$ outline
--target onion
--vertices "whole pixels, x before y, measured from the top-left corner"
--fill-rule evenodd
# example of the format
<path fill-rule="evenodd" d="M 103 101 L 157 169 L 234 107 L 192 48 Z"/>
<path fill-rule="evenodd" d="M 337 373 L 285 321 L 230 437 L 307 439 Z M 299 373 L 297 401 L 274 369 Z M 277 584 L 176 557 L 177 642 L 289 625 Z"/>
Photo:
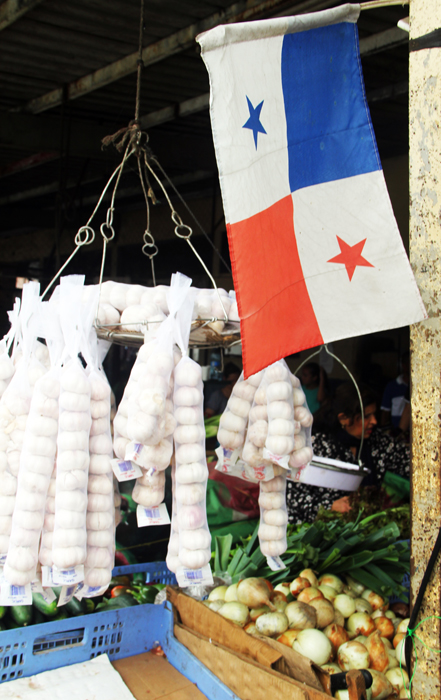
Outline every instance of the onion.
<path fill-rule="evenodd" d="M 402 618 L 408 618 L 409 614 L 409 606 L 406 604 L 402 602 L 398 602 L 393 604 L 390 609 L 399 617 Z"/>
<path fill-rule="evenodd" d="M 313 629 L 303 629 L 298 635 L 293 644 L 293 649 L 313 661 L 319 665 L 326 663 L 331 659 L 333 651 L 332 650 L 332 646 L 330 641 L 323 632 Z"/>
<path fill-rule="evenodd" d="M 335 597 L 334 603 L 334 608 L 340 611 L 344 618 L 348 618 L 355 613 L 355 604 L 354 600 L 349 596 L 345 594 L 340 594 Z"/>
<path fill-rule="evenodd" d="M 366 600 L 372 605 L 373 611 L 386 605 L 386 601 L 379 595 L 372 590 L 366 589 L 362 594 L 362 598 Z"/>
<path fill-rule="evenodd" d="M 285 601 L 278 599 L 273 599 L 272 601 L 275 607 L 277 612 L 284 612 L 288 604 L 288 603 L 285 599 Z"/>
<path fill-rule="evenodd" d="M 311 606 L 305 603 L 298 601 L 293 601 L 287 605 L 284 612 L 288 619 L 290 628 L 303 630 L 304 629 L 315 628 L 317 623 L 317 614 L 315 609 Z"/>
<path fill-rule="evenodd" d="M 394 612 L 391 610 L 387 610 L 384 614 L 384 616 L 391 620 L 395 620 L 398 619 Z"/>
<path fill-rule="evenodd" d="M 352 590 L 358 595 L 356 596 L 361 596 L 365 589 L 365 586 L 354 579 L 350 576 L 349 575 L 345 575 L 345 576 L 347 583 Z"/>
<path fill-rule="evenodd" d="M 319 598 L 324 599 L 323 593 L 317 588 L 312 586 L 302 590 L 297 597 L 297 600 L 308 604 L 311 600 Z"/>
<path fill-rule="evenodd" d="M 242 627 L 249 621 L 249 613 L 248 609 L 246 605 L 240 602 L 228 602 L 223 605 L 219 610 L 219 614 Z"/>
<path fill-rule="evenodd" d="M 391 684 L 395 693 L 398 694 L 403 687 L 407 686 L 409 682 L 409 678 L 407 672 L 403 669 L 400 670 L 398 667 L 390 670 L 386 671 L 385 675 L 388 680 Z"/>
<path fill-rule="evenodd" d="M 385 671 L 388 667 L 389 661 L 387 650 L 381 639 L 380 633 L 377 630 L 367 637 L 366 647 L 369 654 L 370 663 L 370 667 L 381 672 Z"/>
<path fill-rule="evenodd" d="M 393 686 L 387 678 L 385 674 L 377 671 L 373 669 L 369 669 L 373 680 L 371 688 L 373 700 L 386 700 L 393 692 Z"/>
<path fill-rule="evenodd" d="M 335 616 L 334 609 L 331 602 L 323 598 L 317 598 L 310 601 L 309 605 L 315 609 L 317 614 L 317 622 L 316 624 L 317 628 L 322 629 L 326 627 L 332 623 Z"/>
<path fill-rule="evenodd" d="M 268 606 L 267 605 L 263 605 L 258 608 L 254 608 L 250 609 L 249 614 L 250 612 L 250 618 L 252 622 L 256 621 L 260 616 L 266 613 L 270 612 L 270 610 Z"/>
<path fill-rule="evenodd" d="M 390 650 L 388 649 L 387 651 L 389 659 L 388 670 L 387 668 L 388 671 L 395 668 L 399 666 L 398 660 L 396 659 L 395 650 Z"/>
<path fill-rule="evenodd" d="M 355 613 L 348 618 L 346 625 L 346 627 L 351 637 L 352 636 L 357 636 L 359 633 L 367 637 L 368 636 L 375 631 L 375 625 L 373 621 L 370 616 L 366 613 Z"/>
<path fill-rule="evenodd" d="M 211 591 L 208 596 L 208 600 L 210 601 L 219 600 L 225 601 L 225 597 L 228 586 L 224 585 L 220 585 L 222 586 L 218 586 Z"/>
<path fill-rule="evenodd" d="M 272 611 L 276 610 L 269 597 L 270 592 L 267 584 L 264 579 L 255 577 L 250 577 L 239 582 L 237 589 L 237 595 L 238 601 L 246 605 L 250 608 L 256 608 L 266 604 Z"/>
<path fill-rule="evenodd" d="M 410 623 L 410 618 L 406 618 L 401 621 L 398 625 L 396 629 L 396 633 L 399 634 L 407 634 L 408 627 L 409 621 Z"/>
<path fill-rule="evenodd" d="M 406 635 L 402 633 L 399 633 L 395 635 L 392 641 L 393 645 L 394 649 L 395 647 L 395 650 L 399 643 Z"/>
<path fill-rule="evenodd" d="M 390 640 L 394 637 L 395 633 L 394 626 L 392 622 L 386 617 L 382 616 L 374 619 L 374 623 L 376 628 L 380 633 L 381 637 L 384 637 Z"/>
<path fill-rule="evenodd" d="M 345 626 L 345 619 L 341 613 L 340 612 L 340 611 L 334 609 L 334 623 L 339 625 L 343 627 Z"/>
<path fill-rule="evenodd" d="M 343 590 L 344 584 L 342 580 L 338 577 L 332 574 L 326 573 L 319 577 L 319 581 L 318 581 L 320 585 L 327 585 L 332 587 L 340 594 Z"/>
<path fill-rule="evenodd" d="M 250 622 L 244 626 L 244 630 L 249 634 L 256 634 L 257 632 L 256 626 L 255 622 Z"/>
<path fill-rule="evenodd" d="M 308 579 L 311 585 L 311 586 L 316 587 L 318 586 L 318 581 L 316 576 L 312 569 L 304 569 L 304 570 L 300 572 L 299 576 Z"/>
<path fill-rule="evenodd" d="M 335 674 L 336 673 L 340 673 L 341 671 L 340 667 L 335 663 L 326 663 L 321 666 L 322 669 L 331 675 Z"/>
<path fill-rule="evenodd" d="M 237 591 L 238 583 L 237 583 L 229 585 L 225 593 L 225 602 L 231 602 L 238 601 L 237 595 Z"/>
<path fill-rule="evenodd" d="M 271 594 L 271 600 L 273 603 L 275 605 L 282 602 L 287 603 L 287 595 L 284 593 L 280 591 L 273 590 Z"/>
<path fill-rule="evenodd" d="M 323 631 L 330 641 L 336 653 L 341 645 L 349 641 L 349 636 L 346 630 L 341 626 L 334 623 L 327 626 Z"/>
<path fill-rule="evenodd" d="M 290 593 L 290 584 L 286 582 L 284 582 L 276 585 L 274 589 L 276 591 L 282 592 L 287 598 Z"/>
<path fill-rule="evenodd" d="M 317 587 L 323 594 L 324 598 L 328 600 L 332 603 L 333 603 L 338 594 L 336 590 L 332 587 L 328 585 L 321 584 Z"/>
<path fill-rule="evenodd" d="M 212 600 L 208 599 L 202 602 L 211 610 L 217 613 L 224 604 L 224 600 L 218 599 Z"/>
<path fill-rule="evenodd" d="M 354 602 L 355 604 L 355 611 L 358 612 L 364 612 L 368 614 L 368 615 L 372 615 L 373 609 L 370 603 L 362 598 L 355 598 Z"/>
<path fill-rule="evenodd" d="M 256 621 L 256 628 L 259 633 L 268 636 L 274 636 L 279 635 L 287 630 L 288 626 L 288 620 L 285 614 L 281 612 L 268 612 L 270 613 L 265 613 L 259 616 Z"/>
<path fill-rule="evenodd" d="M 338 663 L 341 669 L 346 672 L 353 669 L 365 669 L 369 668 L 369 654 L 367 648 L 362 644 L 353 640 L 343 643 L 338 650 Z"/>
<path fill-rule="evenodd" d="M 277 641 L 278 641 L 291 648 L 294 641 L 297 637 L 301 630 L 297 629 L 287 629 L 284 633 L 277 637 Z"/>
<path fill-rule="evenodd" d="M 345 585 L 343 588 L 342 593 L 343 593 L 354 599 L 358 596 L 356 594 L 349 586 Z"/>
<path fill-rule="evenodd" d="M 400 664 L 401 662 L 401 666 L 406 666 L 406 662 L 404 646 L 405 642 L 405 637 L 403 637 L 398 643 L 395 649 L 396 658 Z"/>
<path fill-rule="evenodd" d="M 390 640 L 382 636 L 381 637 L 381 641 L 382 639 L 383 643 L 387 650 L 391 650 L 393 649 L 392 644 Z"/>
<path fill-rule="evenodd" d="M 297 596 L 303 589 L 311 587 L 311 584 L 308 579 L 300 576 L 295 578 L 289 586 L 289 590 L 293 596 Z"/>

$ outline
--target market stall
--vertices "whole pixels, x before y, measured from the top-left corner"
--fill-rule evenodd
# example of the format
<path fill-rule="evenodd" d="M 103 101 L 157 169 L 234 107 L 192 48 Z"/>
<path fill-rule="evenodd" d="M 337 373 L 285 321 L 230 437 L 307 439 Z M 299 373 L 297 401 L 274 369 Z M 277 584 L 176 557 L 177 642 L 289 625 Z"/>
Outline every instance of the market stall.
<path fill-rule="evenodd" d="M 237 181 L 231 176 L 237 153 L 226 166 L 225 116 L 214 86 L 213 128 L 221 171 L 231 250 L 235 252 L 235 291 L 220 289 L 191 241 L 192 229 L 180 218 L 150 160 L 137 122 L 125 131 L 124 155 L 87 223 L 77 233 L 74 252 L 42 294 L 38 284 L 29 282 L 10 317 L 11 328 L 1 347 L 0 454 L 5 487 L 0 499 L 1 622 L 2 682 L 34 674 L 43 655 L 47 671 L 107 654 L 124 676 L 128 672 L 121 660 L 153 649 L 186 675 L 207 697 L 248 698 L 254 678 L 253 691 L 304 698 L 408 698 L 410 662 L 405 650 L 409 621 L 408 597 L 409 546 L 395 522 L 377 525 L 377 516 L 289 526 L 286 505 L 286 480 L 298 483 L 356 489 L 366 474 L 359 455 L 351 466 L 313 458 L 311 431 L 313 420 L 299 381 L 283 358 L 291 353 L 353 334 L 421 321 L 426 315 L 392 216 L 380 166 L 337 172 L 316 181 L 290 182 L 291 193 L 351 177 L 358 183 L 338 195 L 340 203 L 351 193 L 359 204 L 367 195 L 383 200 L 382 223 L 389 230 L 387 267 L 382 239 L 367 261 L 359 244 L 340 244 L 340 253 L 324 262 L 341 266 L 331 282 L 352 280 L 357 267 L 379 269 L 377 285 L 367 282 L 377 314 L 358 314 L 364 287 L 357 288 L 357 319 L 351 320 L 352 298 L 344 310 L 314 303 L 316 268 L 309 263 L 318 254 L 298 238 L 297 275 L 303 268 L 301 303 L 295 331 L 286 327 L 287 310 L 298 303 L 298 289 L 284 267 L 287 239 L 275 253 L 276 272 L 265 278 L 262 266 L 269 254 L 265 239 L 292 216 L 292 210 L 274 213 L 282 187 L 268 195 L 265 186 L 250 205 L 237 196 Z M 153 286 L 129 285 L 104 278 L 106 251 L 114 236 L 114 202 L 121 173 L 131 155 L 137 159 L 143 192 L 149 176 L 156 178 L 167 199 L 176 235 L 189 245 L 214 285 L 200 290 L 184 274 L 173 273 L 169 285 L 155 285 L 155 242 L 147 224 L 143 250 L 151 260 Z M 260 521 L 252 534 L 233 545 L 232 534 L 211 538 L 206 509 L 207 471 L 201 366 L 190 357 L 189 348 L 230 348 L 242 341 L 245 367 L 218 422 L 216 470 L 258 490 Z M 115 527 L 120 519 L 118 482 L 132 480 L 138 527 L 172 524 L 166 561 L 114 570 Z M 112 180 L 115 188 L 101 231 L 103 247 L 99 284 L 85 286 L 82 276 L 68 276 L 65 268 L 76 253 L 95 238 L 92 221 Z M 325 32 L 335 26 L 349 37 L 359 9 L 348 8 L 289 25 L 264 25 L 262 40 L 301 36 L 304 30 Z M 137 356 L 117 411 L 112 416 L 111 391 L 102 364 L 110 342 L 137 347 Z M 224 46 L 217 31 L 200 39 L 212 79 L 219 49 L 224 58 L 243 43 L 240 26 L 238 36 Z M 260 121 L 260 110 L 249 101 L 249 122 L 241 126 L 257 152 L 258 140 L 266 131 Z M 273 143 L 264 166 L 255 152 L 241 160 L 244 177 L 270 166 L 281 145 Z M 165 506 L 165 472 L 171 465 L 172 513 Z M 317 234 L 305 208 L 295 228 Z M 333 188 L 320 199 L 330 217 L 336 197 Z M 244 256 L 256 231 L 260 239 L 246 265 Z M 374 137 L 358 161 L 374 160 Z M 375 173 L 373 190 L 365 190 L 364 175 Z M 255 217 L 264 197 L 266 209 L 263 223 Z M 253 37 L 247 37 L 246 51 L 253 52 Z M 380 302 L 388 309 L 385 315 L 378 314 Z M 287 249 L 292 267 L 293 241 Z M 374 230 L 372 220 L 362 232 Z M 255 65 L 250 54 L 244 64 Z"/>

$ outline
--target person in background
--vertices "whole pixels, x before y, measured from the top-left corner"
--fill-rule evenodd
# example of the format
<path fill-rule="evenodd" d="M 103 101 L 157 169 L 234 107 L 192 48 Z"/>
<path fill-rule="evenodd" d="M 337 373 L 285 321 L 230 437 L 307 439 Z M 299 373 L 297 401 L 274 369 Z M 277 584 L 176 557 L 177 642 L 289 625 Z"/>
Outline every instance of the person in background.
<path fill-rule="evenodd" d="M 364 421 L 362 422 L 359 398 L 353 382 L 346 382 L 337 388 L 332 406 L 328 414 L 327 421 L 328 429 L 312 436 L 312 446 L 315 455 L 339 460 L 346 463 L 357 464 L 358 455 L 362 434 L 364 439 L 360 458 L 362 465 L 371 471 L 363 480 L 361 486 L 374 486 L 380 488 L 386 471 L 390 471 L 409 478 L 410 458 L 409 447 L 378 430 L 376 417 L 377 405 L 376 395 L 367 387 L 360 387 L 360 391 L 364 410 Z M 293 523 L 310 522 L 314 520 L 321 504 L 324 508 L 346 513 L 350 508 L 347 492 L 339 490 L 313 486 L 287 481 L 287 506 L 289 521 Z"/>
<path fill-rule="evenodd" d="M 229 398 L 232 392 L 234 385 L 240 377 L 241 371 L 234 363 L 230 362 L 225 366 L 223 376 L 223 384 L 219 389 L 215 390 L 207 400 L 204 413 L 204 418 L 209 418 L 212 416 L 222 414 L 226 407 Z"/>
<path fill-rule="evenodd" d="M 326 373 L 322 367 L 317 363 L 313 362 L 309 362 L 303 366 L 300 371 L 299 376 L 309 409 L 312 414 L 316 413 L 321 407 L 327 397 L 327 378 Z"/>
<path fill-rule="evenodd" d="M 383 395 L 381 403 L 381 426 L 390 426 L 395 430 L 399 428 L 400 419 L 404 409 L 405 403 L 405 397 L 409 389 L 410 363 L 410 356 L 409 352 L 405 352 L 402 356 L 401 361 L 401 374 L 393 380 L 387 383 Z"/>

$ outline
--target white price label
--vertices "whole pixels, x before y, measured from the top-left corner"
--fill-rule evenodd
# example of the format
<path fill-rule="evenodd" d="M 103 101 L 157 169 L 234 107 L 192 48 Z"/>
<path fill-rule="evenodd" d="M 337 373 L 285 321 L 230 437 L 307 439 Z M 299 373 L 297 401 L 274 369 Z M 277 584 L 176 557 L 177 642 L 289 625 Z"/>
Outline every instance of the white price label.
<path fill-rule="evenodd" d="M 161 525 L 165 525 L 170 523 L 170 518 L 165 504 L 163 503 L 156 507 L 149 508 L 139 505 L 137 507 L 137 521 L 138 527 Z"/>
<path fill-rule="evenodd" d="M 54 566 L 52 569 L 52 574 L 53 584 L 57 586 L 70 586 L 82 582 L 84 579 L 84 565 L 77 565 L 77 566 L 62 570 Z"/>
<path fill-rule="evenodd" d="M 3 567 L 6 561 L 7 555 L 8 554 L 0 554 L 0 567 Z"/>
<path fill-rule="evenodd" d="M 47 566 L 42 566 L 41 568 L 42 584 L 43 588 L 50 588 L 54 586 L 55 585 L 53 579 L 53 571 L 51 567 Z"/>
<path fill-rule="evenodd" d="M 90 598 L 99 596 L 103 595 L 106 591 L 108 587 L 109 586 L 94 587 L 88 586 L 84 586 L 84 587 L 81 592 L 82 596 L 82 598 Z"/>
<path fill-rule="evenodd" d="M 284 563 L 281 559 L 281 558 L 277 556 L 278 557 L 267 557 L 267 561 L 269 568 L 273 571 L 279 571 L 285 569 L 286 567 Z"/>
<path fill-rule="evenodd" d="M 74 584 L 70 586 L 62 586 L 58 600 L 57 607 L 61 607 L 70 601 L 73 597 L 76 592 L 77 588 L 77 584 Z"/>
<path fill-rule="evenodd" d="M 122 482 L 137 478 L 142 476 L 142 472 L 139 466 L 138 466 L 133 462 L 129 460 L 123 460 L 125 461 L 115 459 L 111 460 L 112 468 L 114 474 L 118 481 L 118 482 Z"/>
<path fill-rule="evenodd" d="M 200 569 L 188 569 L 184 567 L 179 567 L 176 574 L 178 585 L 182 588 L 197 585 L 213 585 L 213 578 L 211 569 L 209 563 Z"/>
<path fill-rule="evenodd" d="M 125 453 L 125 459 L 133 462 L 142 464 L 140 455 L 144 446 L 140 443 L 137 443 L 133 441 L 127 445 Z"/>
<path fill-rule="evenodd" d="M 17 586 L 2 582 L 0 589 L 0 604 L 4 606 L 27 605 L 32 605 L 32 595 L 31 584 L 29 583 L 24 586 Z"/>
<path fill-rule="evenodd" d="M 80 582 L 77 586 L 75 591 L 74 596 L 77 600 L 81 601 L 84 595 L 84 591 L 86 588 L 84 582 Z"/>
<path fill-rule="evenodd" d="M 289 471 L 289 455 L 277 455 L 273 453 L 266 448 L 263 448 L 263 458 Z"/>

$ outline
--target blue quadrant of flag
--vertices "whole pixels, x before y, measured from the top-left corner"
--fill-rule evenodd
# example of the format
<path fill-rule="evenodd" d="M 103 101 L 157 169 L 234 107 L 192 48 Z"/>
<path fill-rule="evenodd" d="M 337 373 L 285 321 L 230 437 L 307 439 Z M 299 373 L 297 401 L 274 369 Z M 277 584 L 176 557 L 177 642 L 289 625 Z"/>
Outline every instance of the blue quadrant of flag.
<path fill-rule="evenodd" d="M 344 22 L 333 26 L 323 27 L 296 34 L 285 34 L 282 49 L 282 82 L 286 116 L 289 163 L 289 179 L 292 192 L 304 187 L 380 170 L 381 165 L 366 100 L 359 56 L 357 26 Z"/>

